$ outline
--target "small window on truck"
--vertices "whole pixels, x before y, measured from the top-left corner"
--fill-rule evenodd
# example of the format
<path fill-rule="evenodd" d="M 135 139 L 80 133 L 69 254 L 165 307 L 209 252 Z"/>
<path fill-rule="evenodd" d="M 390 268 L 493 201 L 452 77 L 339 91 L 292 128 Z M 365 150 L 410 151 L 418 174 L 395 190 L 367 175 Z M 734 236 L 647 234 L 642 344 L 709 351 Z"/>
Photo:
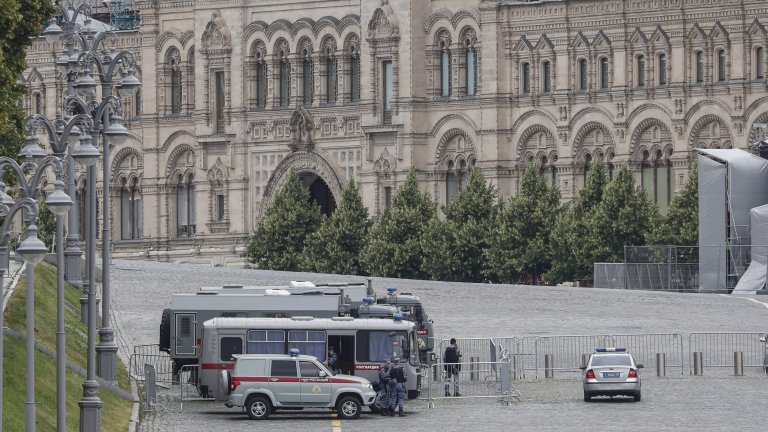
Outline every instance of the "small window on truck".
<path fill-rule="evenodd" d="M 325 343 L 326 339 L 326 335 L 325 331 L 290 330 L 288 337 L 289 341 L 288 346 L 289 350 L 294 348 L 298 349 L 301 354 L 315 356 L 321 361 L 325 361 L 326 357 Z"/>
<path fill-rule="evenodd" d="M 270 376 L 277 377 L 297 377 L 296 360 L 272 360 L 271 365 L 271 371 Z"/>
<path fill-rule="evenodd" d="M 234 354 L 243 354 L 243 343 L 242 338 L 238 337 L 222 337 L 220 344 L 220 361 L 235 361 Z"/>
<path fill-rule="evenodd" d="M 385 330 L 379 331 L 361 330 L 357 332 L 356 355 L 358 362 L 383 362 L 394 357 L 402 357 L 404 347 L 407 352 L 408 338 L 407 333 L 402 331 L 393 332 Z"/>
<path fill-rule="evenodd" d="M 285 331 L 281 330 L 249 330 L 247 333 L 247 339 L 246 352 L 249 354 L 282 354 L 286 353 L 285 344 Z"/>

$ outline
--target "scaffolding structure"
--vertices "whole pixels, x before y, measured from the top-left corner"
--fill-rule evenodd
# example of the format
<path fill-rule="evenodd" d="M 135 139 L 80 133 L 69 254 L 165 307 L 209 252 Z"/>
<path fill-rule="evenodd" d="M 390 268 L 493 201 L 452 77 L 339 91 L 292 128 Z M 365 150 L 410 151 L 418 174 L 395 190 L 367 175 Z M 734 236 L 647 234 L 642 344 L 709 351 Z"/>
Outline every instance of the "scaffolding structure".
<path fill-rule="evenodd" d="M 109 8 L 110 20 L 110 25 L 113 31 L 125 31 L 138 29 L 140 26 L 141 18 L 138 10 L 135 9 L 134 4 L 134 0 L 112 0 L 104 3 Z"/>

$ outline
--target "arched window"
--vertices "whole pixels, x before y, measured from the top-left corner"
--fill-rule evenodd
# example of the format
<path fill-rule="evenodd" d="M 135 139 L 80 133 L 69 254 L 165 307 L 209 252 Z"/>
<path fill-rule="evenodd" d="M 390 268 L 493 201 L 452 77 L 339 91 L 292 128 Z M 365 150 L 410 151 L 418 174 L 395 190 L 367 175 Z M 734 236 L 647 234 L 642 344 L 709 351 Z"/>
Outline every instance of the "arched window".
<path fill-rule="evenodd" d="M 644 55 L 638 55 L 637 58 L 637 86 L 642 88 L 645 84 L 645 59 Z"/>
<path fill-rule="evenodd" d="M 530 86 L 531 77 L 530 68 L 530 63 L 523 63 L 521 72 L 522 78 L 522 94 L 529 94 L 531 89 Z"/>
<path fill-rule="evenodd" d="M 578 63 L 579 65 L 579 91 L 586 91 L 588 86 L 588 76 L 587 59 L 580 59 Z"/>
<path fill-rule="evenodd" d="M 192 174 L 185 178 L 179 174 L 177 181 L 177 188 L 176 192 L 177 204 L 177 237 L 185 237 L 192 236 L 196 232 L 195 209 L 195 188 Z"/>
<path fill-rule="evenodd" d="M 557 186 L 558 184 L 557 169 L 554 162 L 558 159 L 554 158 L 550 161 L 546 156 L 542 156 L 539 162 L 539 166 L 540 174 L 546 179 L 550 186 Z"/>
<path fill-rule="evenodd" d="M 609 85 L 609 63 L 607 57 L 602 57 L 600 60 L 600 89 L 608 89 Z"/>
<path fill-rule="evenodd" d="M 289 106 L 290 88 L 290 66 L 286 51 L 280 51 L 279 56 L 279 106 Z"/>
<path fill-rule="evenodd" d="M 182 84 L 181 58 L 178 49 L 172 48 L 168 53 L 166 59 L 166 66 L 168 69 L 170 75 L 169 79 L 170 85 L 169 99 L 170 97 L 170 110 L 171 114 L 177 114 L 181 113 Z"/>
<path fill-rule="evenodd" d="M 350 54 L 350 100 L 357 103 L 360 99 L 360 55 L 358 50 L 356 46 L 352 46 Z"/>
<path fill-rule="evenodd" d="M 551 93 L 551 64 L 548 60 L 542 63 L 543 73 L 542 79 L 543 81 L 543 93 Z"/>
<path fill-rule="evenodd" d="M 664 158 L 661 150 L 656 150 L 653 155 L 646 151 L 643 154 L 642 177 L 642 184 L 646 191 L 650 200 L 656 204 L 662 213 L 666 214 L 671 198 L 671 187 L 670 183 L 671 177 L 671 166 L 668 161 Z"/>
<path fill-rule="evenodd" d="M 696 70 L 695 77 L 696 83 L 703 83 L 704 79 L 704 56 L 702 51 L 697 51 L 695 55 L 695 62 L 696 62 L 695 66 Z"/>
<path fill-rule="evenodd" d="M 35 93 L 34 96 L 34 105 L 33 109 L 35 114 L 42 114 L 42 98 L 40 93 Z"/>
<path fill-rule="evenodd" d="M 309 49 L 305 48 L 302 52 L 302 78 L 303 100 L 304 105 L 311 105 L 313 101 L 314 86 L 313 85 L 313 65 L 312 54 Z"/>
<path fill-rule="evenodd" d="M 450 203 L 457 195 L 459 190 L 459 175 L 456 169 L 456 167 L 453 161 L 448 161 L 447 165 L 446 184 L 446 203 Z"/>
<path fill-rule="evenodd" d="M 440 79 L 441 97 L 450 97 L 450 73 L 451 65 L 450 50 L 445 41 L 440 41 Z"/>
<path fill-rule="evenodd" d="M 126 240 L 141 239 L 142 225 L 142 197 L 137 178 L 131 180 L 130 184 L 124 179 L 121 186 L 120 193 L 121 239 Z"/>
<path fill-rule="evenodd" d="M 326 53 L 326 102 L 330 104 L 337 102 L 337 60 L 334 52 L 332 48 L 328 46 Z"/>
<path fill-rule="evenodd" d="M 466 96 L 472 96 L 476 95 L 476 87 L 477 89 L 476 76 L 477 72 L 475 47 L 470 39 L 466 39 L 465 44 L 466 50 L 465 54 L 466 58 L 465 65 L 466 63 Z"/>
<path fill-rule="evenodd" d="M 662 86 L 667 84 L 667 63 L 666 54 L 663 53 L 658 55 L 658 84 Z"/>
<path fill-rule="evenodd" d="M 718 82 L 724 82 L 726 79 L 726 59 L 725 50 L 722 49 L 717 52 L 718 64 L 717 63 L 718 69 Z"/>
<path fill-rule="evenodd" d="M 765 79 L 766 74 L 765 55 L 765 51 L 763 47 L 758 47 L 755 51 L 755 69 L 756 71 L 755 75 L 756 79 Z"/>
<path fill-rule="evenodd" d="M 262 52 L 258 51 L 255 53 L 254 74 L 254 96 L 253 98 L 254 108 L 258 108 L 262 109 L 266 107 L 267 83 L 267 65 Z"/>
<path fill-rule="evenodd" d="M 589 153 L 585 155 L 584 166 L 583 174 L 584 180 L 584 184 L 586 184 L 587 179 L 590 168 L 591 170 L 592 161 L 592 157 Z"/>

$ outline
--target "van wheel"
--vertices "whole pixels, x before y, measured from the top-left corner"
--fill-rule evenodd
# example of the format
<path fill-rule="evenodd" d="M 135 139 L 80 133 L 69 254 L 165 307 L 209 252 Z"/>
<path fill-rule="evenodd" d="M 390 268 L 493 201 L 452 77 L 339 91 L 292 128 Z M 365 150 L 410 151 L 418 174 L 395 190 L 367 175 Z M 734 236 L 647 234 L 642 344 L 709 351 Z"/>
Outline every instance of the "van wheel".
<path fill-rule="evenodd" d="M 266 419 L 270 414 L 272 410 L 271 404 L 268 399 L 263 396 L 255 396 L 248 399 L 246 403 L 246 410 L 249 417 L 254 420 L 259 420 Z"/>
<path fill-rule="evenodd" d="M 346 396 L 341 398 L 337 404 L 337 411 L 339 416 L 343 419 L 355 419 L 359 417 L 361 413 L 362 404 L 356 397 L 352 396 Z"/>

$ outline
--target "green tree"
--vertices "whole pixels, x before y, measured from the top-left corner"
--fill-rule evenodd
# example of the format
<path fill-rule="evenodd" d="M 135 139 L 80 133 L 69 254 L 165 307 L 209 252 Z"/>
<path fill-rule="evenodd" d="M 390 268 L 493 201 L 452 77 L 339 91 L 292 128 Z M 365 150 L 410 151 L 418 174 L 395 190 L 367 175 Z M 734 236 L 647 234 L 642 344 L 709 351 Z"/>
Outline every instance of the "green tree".
<path fill-rule="evenodd" d="M 541 175 L 537 164 L 530 164 L 521 179 L 520 193 L 501 206 L 490 241 L 487 257 L 491 271 L 503 282 L 512 282 L 517 281 L 538 283 L 542 275 L 550 269 L 551 260 L 550 238 L 559 206 L 560 193 L 557 188 L 549 185 L 546 179 Z"/>
<path fill-rule="evenodd" d="M 38 236 L 45 244 L 48 247 L 49 251 L 54 243 L 56 230 L 56 216 L 47 206 L 44 200 L 39 203 L 39 215 L 36 224 L 38 231 Z M 56 245 L 57 249 L 60 245 Z"/>
<path fill-rule="evenodd" d="M 366 241 L 371 224 L 367 209 L 364 205 L 358 187 L 352 178 L 345 187 L 338 207 L 330 217 L 324 219 L 319 229 L 307 237 L 305 249 L 302 254 L 301 266 L 304 271 L 328 273 L 358 275 L 364 273 L 360 261 L 360 253 Z"/>
<path fill-rule="evenodd" d="M 602 200 L 594 209 L 589 219 L 589 233 L 585 239 L 590 262 L 622 262 L 624 258 L 624 246 L 640 246 L 645 244 L 652 227 L 660 221 L 660 215 L 658 209 L 648 198 L 644 189 L 636 187 L 632 174 L 625 164 L 619 171 L 615 178 L 606 186 Z"/>
<path fill-rule="evenodd" d="M 606 167 L 602 161 L 597 161 L 588 171 L 584 188 L 578 193 L 574 200 L 563 208 L 556 219 L 551 238 L 552 254 L 552 266 L 545 276 L 546 281 L 555 283 L 567 280 L 591 278 L 593 271 L 593 265 L 588 243 L 583 240 L 589 235 L 589 218 L 594 208 L 601 202 L 608 179 Z"/>
<path fill-rule="evenodd" d="M 0 155 L 15 157 L 24 144 L 23 122 L 25 114 L 19 105 L 19 101 L 26 92 L 26 88 L 19 83 L 19 78 L 26 67 L 26 49 L 41 32 L 43 23 L 51 17 L 53 13 L 52 1 L 48 0 L 0 0 L 0 59 Z M 9 184 L 15 183 L 15 179 L 6 173 L 5 178 Z"/>
<path fill-rule="evenodd" d="M 497 210 L 498 190 L 487 183 L 480 169 L 475 166 L 470 173 L 466 184 L 458 195 L 444 208 L 445 220 L 433 219 L 429 226 L 425 237 L 423 270 L 433 279 L 455 281 L 480 282 L 484 280 L 486 272 L 486 262 L 483 256 L 488 247 L 489 235 Z"/>
<path fill-rule="evenodd" d="M 292 171 L 284 185 L 266 212 L 265 218 L 248 242 L 244 256 L 262 269 L 293 271 L 298 271 L 301 254 L 304 248 L 307 236 L 316 231 L 320 225 L 323 216 L 318 205 L 311 200 L 309 192 L 301 183 L 297 173 Z"/>
<path fill-rule="evenodd" d="M 436 206 L 427 193 L 420 190 L 416 178 L 416 173 L 412 168 L 405 181 L 395 192 L 392 208 L 384 213 L 377 223 L 372 227 L 368 243 L 363 249 L 362 260 L 367 271 L 374 276 L 409 278 L 423 278 L 427 275 L 422 270 L 424 238 L 428 224 L 436 217 Z"/>
<path fill-rule="evenodd" d="M 667 214 L 663 219 L 662 223 L 657 224 L 651 235 L 648 243 L 655 244 L 690 246 L 698 245 L 698 170 L 695 160 L 686 185 L 672 200 Z"/>

